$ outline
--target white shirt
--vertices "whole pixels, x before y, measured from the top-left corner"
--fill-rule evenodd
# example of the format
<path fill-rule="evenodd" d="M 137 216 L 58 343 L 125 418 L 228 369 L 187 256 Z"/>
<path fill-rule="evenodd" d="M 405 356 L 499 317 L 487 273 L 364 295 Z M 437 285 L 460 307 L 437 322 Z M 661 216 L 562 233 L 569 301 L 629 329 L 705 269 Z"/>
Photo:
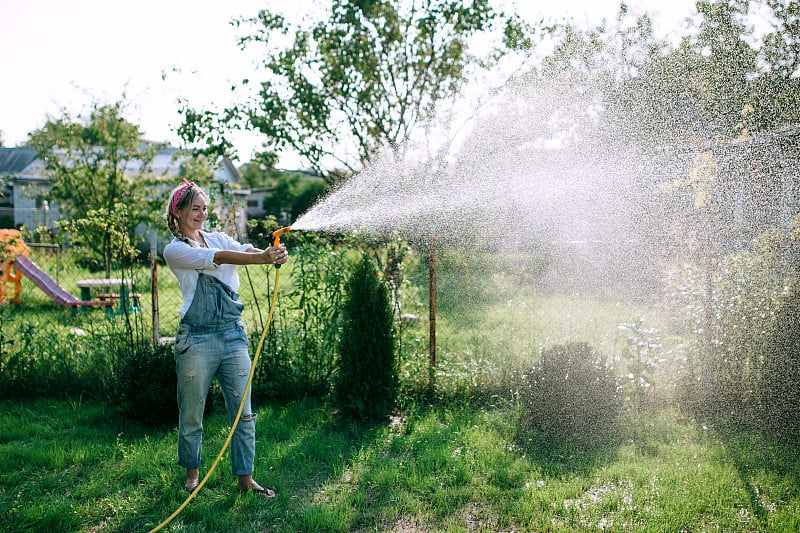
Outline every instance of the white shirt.
<path fill-rule="evenodd" d="M 177 238 L 173 239 L 165 248 L 163 254 L 167 264 L 177 278 L 183 297 L 183 306 L 179 310 L 179 314 L 182 318 L 188 310 L 193 300 L 200 272 L 217 278 L 226 284 L 234 291 L 238 291 L 240 284 L 235 264 L 214 264 L 214 256 L 217 251 L 224 250 L 247 251 L 253 247 L 248 244 L 241 244 L 222 232 L 202 233 L 208 248 L 196 248 Z"/>

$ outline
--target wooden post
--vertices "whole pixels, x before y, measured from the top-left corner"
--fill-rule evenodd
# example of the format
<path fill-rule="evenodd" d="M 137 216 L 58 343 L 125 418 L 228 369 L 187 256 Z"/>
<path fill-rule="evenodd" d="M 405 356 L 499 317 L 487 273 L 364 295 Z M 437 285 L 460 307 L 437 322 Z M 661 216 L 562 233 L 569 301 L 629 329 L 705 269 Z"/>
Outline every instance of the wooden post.
<path fill-rule="evenodd" d="M 715 261 L 712 237 L 708 236 L 706 241 L 705 256 L 705 304 L 704 345 L 705 351 L 704 358 L 706 370 L 703 376 L 704 384 L 709 383 L 714 373 L 718 372 L 717 362 L 714 358 L 714 282 L 713 278 L 715 269 Z M 711 362 L 711 368 L 709 368 L 708 362 Z"/>
<path fill-rule="evenodd" d="M 158 284 L 157 261 L 157 243 L 155 233 L 151 240 L 151 252 L 150 256 L 151 268 L 151 297 L 152 317 L 153 339 L 153 346 L 158 346 L 160 339 L 159 317 L 158 298 Z"/>
<path fill-rule="evenodd" d="M 435 238 L 431 233 L 429 245 L 429 359 L 429 388 L 431 395 L 435 390 L 436 356 L 436 272 L 435 259 L 436 255 Z"/>

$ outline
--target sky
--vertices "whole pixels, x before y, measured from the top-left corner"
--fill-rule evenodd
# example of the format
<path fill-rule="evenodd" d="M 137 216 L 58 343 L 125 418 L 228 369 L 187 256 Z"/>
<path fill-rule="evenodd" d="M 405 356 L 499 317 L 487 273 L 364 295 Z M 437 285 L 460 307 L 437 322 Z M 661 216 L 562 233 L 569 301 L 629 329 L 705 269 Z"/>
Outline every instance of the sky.
<path fill-rule="evenodd" d="M 231 85 L 251 75 L 253 71 L 252 59 L 239 49 L 235 41 L 243 32 L 229 24 L 233 18 L 255 15 L 261 8 L 282 9 L 291 4 L 294 13 L 286 12 L 287 16 L 311 12 L 319 0 L 234 0 L 227 2 L 216 0 L 140 0 L 136 2 L 113 0 L 0 0 L 0 69 L 0 136 L 4 146 L 15 146 L 25 141 L 28 133 L 43 126 L 49 116 L 60 117 L 64 109 L 73 116 L 87 111 L 92 103 L 113 103 L 124 99 L 128 106 L 124 116 L 143 130 L 146 139 L 179 145 L 180 141 L 174 129 L 180 124 L 180 98 L 197 108 L 230 104 L 237 96 L 230 91 Z M 571 17 L 577 22 L 599 22 L 603 17 L 613 18 L 619 5 L 619 0 L 516 0 L 516 10 L 528 21 L 535 22 L 543 18 Z M 662 34 L 677 33 L 686 18 L 695 13 L 694 0 L 628 0 L 630 6 L 653 15 L 657 32 Z M 253 135 L 243 135 L 235 139 L 239 162 L 246 162 L 261 141 Z M 302 164 L 287 153 L 280 161 L 285 168 Z M 512 7 L 515 0 L 499 0 L 504 8 Z"/>

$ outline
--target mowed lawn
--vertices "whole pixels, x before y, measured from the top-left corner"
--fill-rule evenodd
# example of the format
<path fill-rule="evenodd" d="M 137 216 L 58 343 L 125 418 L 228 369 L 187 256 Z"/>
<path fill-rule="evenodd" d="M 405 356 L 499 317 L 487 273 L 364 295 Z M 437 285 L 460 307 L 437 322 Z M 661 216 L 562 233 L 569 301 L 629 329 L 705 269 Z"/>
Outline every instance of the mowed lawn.
<path fill-rule="evenodd" d="M 440 405 L 417 408 L 378 425 L 359 425 L 339 420 L 324 403 L 305 401 L 280 406 L 262 405 L 259 409 L 256 478 L 278 492 L 270 502 L 236 492 L 228 458 L 224 458 L 204 489 L 164 531 L 199 532 L 410 531 L 800 531 L 800 453 L 756 434 L 727 438 L 698 426 L 671 409 L 622 417 L 614 441 L 591 449 L 561 449 L 557 454 L 521 437 L 517 427 L 518 412 L 513 405 Z M 179 507 L 187 495 L 182 489 L 182 472 L 175 464 L 176 428 L 153 429 L 129 422 L 98 401 L 8 400 L 0 402 L 0 530 L 56 532 L 150 531 Z M 228 433 L 218 406 L 206 420 L 205 463 L 210 466 Z"/>

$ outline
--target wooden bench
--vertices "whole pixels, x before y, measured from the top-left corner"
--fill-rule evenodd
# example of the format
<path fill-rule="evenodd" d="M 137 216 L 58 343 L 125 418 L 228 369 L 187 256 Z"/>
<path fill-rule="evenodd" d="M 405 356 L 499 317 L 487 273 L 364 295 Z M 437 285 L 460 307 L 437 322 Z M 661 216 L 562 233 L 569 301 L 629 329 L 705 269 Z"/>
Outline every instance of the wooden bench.
<path fill-rule="evenodd" d="M 117 300 L 122 296 L 118 293 L 103 293 L 105 294 L 99 294 L 94 296 L 99 300 Z M 132 293 L 127 296 L 133 300 L 140 300 L 142 296 L 140 293 Z"/>
<path fill-rule="evenodd" d="M 136 287 L 131 279 L 108 278 L 100 278 L 98 279 L 88 279 L 76 281 L 76 285 L 80 288 L 82 300 L 88 301 L 92 300 L 92 289 L 118 290 L 118 292 L 104 292 L 94 296 L 100 301 L 106 302 L 112 305 L 116 302 L 119 302 L 118 310 L 114 311 L 110 308 L 106 308 L 106 314 L 110 316 L 117 316 L 130 313 L 139 312 L 141 309 L 139 301 L 143 295 L 130 291 Z"/>

